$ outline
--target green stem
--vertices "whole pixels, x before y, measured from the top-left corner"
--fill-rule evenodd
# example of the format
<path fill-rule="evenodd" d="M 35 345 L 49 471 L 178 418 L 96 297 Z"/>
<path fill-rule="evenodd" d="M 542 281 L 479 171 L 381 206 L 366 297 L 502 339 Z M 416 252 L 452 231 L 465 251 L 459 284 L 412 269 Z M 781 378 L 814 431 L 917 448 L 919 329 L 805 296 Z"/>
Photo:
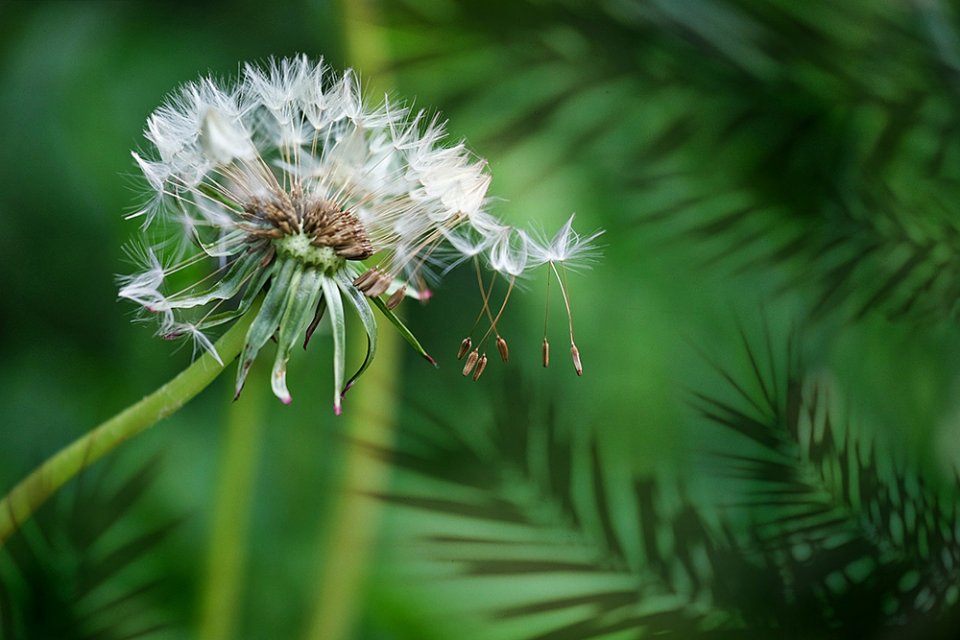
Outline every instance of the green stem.
<path fill-rule="evenodd" d="M 201 640 L 225 640 L 236 637 L 236 628 L 239 617 L 244 572 L 247 559 L 247 545 L 258 454 L 263 433 L 264 397 L 267 385 L 257 384 L 250 387 L 231 407 L 227 420 L 226 441 L 224 446 L 222 464 L 212 520 L 212 527 L 200 630 L 197 637 Z"/>
<path fill-rule="evenodd" d="M 173 379 L 148 396 L 106 421 L 61 450 L 47 460 L 11 490 L 0 503 L 0 546 L 51 496 L 70 479 L 130 438 L 142 432 L 163 418 L 175 412 L 210 384 L 239 353 L 244 342 L 246 332 L 260 306 L 256 303 L 215 345 L 224 365 L 206 353 Z"/>
<path fill-rule="evenodd" d="M 305 637 L 309 640 L 345 640 L 351 637 L 355 620 L 361 608 L 378 529 L 381 505 L 372 499 L 361 497 L 360 492 L 381 492 L 388 482 L 389 468 L 351 443 L 346 445 L 338 496 L 331 512 L 331 528 L 321 540 L 321 565 L 317 580 L 317 599 L 309 619 Z M 345 413 L 347 441 L 356 440 L 391 445 L 394 434 L 400 362 L 398 334 L 388 330 L 379 333 L 377 355 L 361 385 L 352 390 Z M 381 79 L 380 89 L 389 88 L 388 74 L 381 71 L 389 59 L 383 34 L 376 26 L 375 3 L 370 0 L 342 0 L 339 5 L 343 16 L 346 57 L 365 74 L 369 90 L 370 80 Z M 389 320 L 394 321 L 393 313 L 383 307 Z M 400 323 L 397 327 L 402 333 L 406 328 Z M 418 342 L 415 346 L 425 356 Z"/>
<path fill-rule="evenodd" d="M 393 443 L 399 377 L 397 373 L 400 363 L 400 339 L 394 331 L 385 331 L 380 334 L 377 356 L 361 384 L 351 391 L 344 413 L 346 440 L 343 451 L 341 478 L 336 484 L 338 491 L 330 517 L 331 527 L 321 538 L 321 564 L 316 580 L 316 600 L 305 637 L 310 640 L 343 640 L 350 638 L 353 625 L 360 608 L 375 544 L 382 507 L 379 502 L 362 494 L 382 492 L 388 483 L 389 467 L 358 446 L 355 441 L 373 443 L 389 448 Z"/>

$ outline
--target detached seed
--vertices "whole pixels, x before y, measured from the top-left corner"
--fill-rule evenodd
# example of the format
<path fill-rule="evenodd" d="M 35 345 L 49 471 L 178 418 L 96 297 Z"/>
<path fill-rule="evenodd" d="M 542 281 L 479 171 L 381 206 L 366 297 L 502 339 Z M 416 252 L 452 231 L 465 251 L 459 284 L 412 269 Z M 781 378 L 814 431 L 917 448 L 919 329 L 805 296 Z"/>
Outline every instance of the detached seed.
<path fill-rule="evenodd" d="M 472 346 L 472 342 L 469 336 L 462 340 L 457 356 L 457 359 L 460 360 L 466 355 Z"/>
<path fill-rule="evenodd" d="M 477 363 L 479 358 L 479 354 L 477 349 L 474 349 L 469 355 L 463 369 L 463 376 L 469 375 L 472 370 Z"/>
<path fill-rule="evenodd" d="M 509 349 L 506 340 L 499 336 L 498 336 L 496 341 L 496 345 L 501 357 L 502 361 L 506 364 L 509 360 Z"/>
<path fill-rule="evenodd" d="M 488 359 L 485 353 L 480 357 L 473 375 L 473 381 L 477 381 L 480 377 L 485 369 L 487 365 Z"/>
<path fill-rule="evenodd" d="M 406 285 L 402 286 L 390 296 L 386 303 L 387 309 L 393 309 L 398 306 L 405 296 L 406 292 Z"/>
<path fill-rule="evenodd" d="M 353 285 L 362 291 L 367 283 L 372 278 L 377 274 L 377 270 L 375 268 L 371 268 L 359 276 L 353 281 Z"/>
<path fill-rule="evenodd" d="M 378 277 L 364 292 L 367 297 L 374 298 L 383 294 L 389 287 L 391 283 L 391 278 L 385 274 L 381 273 L 377 273 Z"/>

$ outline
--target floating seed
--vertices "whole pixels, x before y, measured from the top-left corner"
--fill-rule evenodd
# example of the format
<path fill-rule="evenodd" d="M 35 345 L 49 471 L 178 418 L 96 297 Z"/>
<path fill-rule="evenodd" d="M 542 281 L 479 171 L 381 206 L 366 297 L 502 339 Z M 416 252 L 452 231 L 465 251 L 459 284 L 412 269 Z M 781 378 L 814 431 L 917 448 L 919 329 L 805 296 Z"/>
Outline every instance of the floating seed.
<path fill-rule="evenodd" d="M 472 342 L 469 336 L 462 340 L 457 356 L 457 359 L 460 360 L 466 355 L 472 346 Z"/>
<path fill-rule="evenodd" d="M 576 345 L 571 345 L 571 353 L 575 369 L 578 376 L 582 376 L 583 370 L 579 351 Z"/>
<path fill-rule="evenodd" d="M 469 375 L 472 370 L 477 363 L 479 359 L 479 352 L 475 349 L 470 352 L 462 372 L 464 376 Z"/>
<path fill-rule="evenodd" d="M 506 364 L 509 360 L 509 349 L 506 340 L 499 336 L 498 336 L 496 340 L 496 345 L 501 357 L 502 361 Z"/>
<path fill-rule="evenodd" d="M 480 377 L 485 369 L 488 361 L 486 354 L 483 354 L 479 359 L 477 363 L 476 368 L 473 374 L 473 381 L 477 381 Z"/>
<path fill-rule="evenodd" d="M 405 296 L 406 292 L 406 285 L 402 286 L 390 296 L 386 303 L 387 309 L 393 309 L 398 306 Z"/>

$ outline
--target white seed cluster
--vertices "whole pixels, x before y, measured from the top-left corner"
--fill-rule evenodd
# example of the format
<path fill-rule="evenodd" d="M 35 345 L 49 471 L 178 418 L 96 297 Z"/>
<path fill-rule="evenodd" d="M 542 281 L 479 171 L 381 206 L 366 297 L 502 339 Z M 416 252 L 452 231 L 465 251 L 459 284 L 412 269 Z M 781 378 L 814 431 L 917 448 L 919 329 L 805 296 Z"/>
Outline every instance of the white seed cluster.
<path fill-rule="evenodd" d="M 293 288 L 311 285 L 301 298 L 322 298 L 328 284 L 350 301 L 392 293 L 391 307 L 403 296 L 426 297 L 428 284 L 452 264 L 471 257 L 510 279 L 539 264 L 571 264 L 592 256 L 594 237 L 575 234 L 569 221 L 550 242 L 500 222 L 486 210 L 490 178 L 485 161 L 472 155 L 463 142 L 446 143 L 443 122 L 386 99 L 376 106 L 367 105 L 352 71 L 337 76 L 324 64 L 302 56 L 245 66 L 237 82 L 222 82 L 208 77 L 184 86 L 150 116 L 144 134 L 151 148 L 133 154 L 152 192 L 147 204 L 131 216 L 144 219 L 143 242 L 130 252 L 144 268 L 141 273 L 121 278 L 120 296 L 137 302 L 157 318 L 164 337 L 189 336 L 200 346 L 213 350 L 205 332 L 242 314 L 263 289 L 276 287 L 287 260 L 299 261 L 298 270 L 290 276 Z M 171 285 L 178 274 L 209 258 L 217 259 L 220 269 L 186 287 Z M 372 274 L 360 289 L 356 283 L 362 274 Z"/>

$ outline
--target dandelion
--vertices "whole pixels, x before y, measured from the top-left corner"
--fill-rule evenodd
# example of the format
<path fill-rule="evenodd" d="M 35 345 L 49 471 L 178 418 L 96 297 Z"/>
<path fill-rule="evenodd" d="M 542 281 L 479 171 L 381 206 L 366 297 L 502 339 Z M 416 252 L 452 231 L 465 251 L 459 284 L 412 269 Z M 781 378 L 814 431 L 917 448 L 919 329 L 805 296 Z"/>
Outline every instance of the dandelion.
<path fill-rule="evenodd" d="M 433 360 L 391 310 L 405 297 L 425 298 L 442 262 L 438 245 L 445 244 L 456 253 L 497 246 L 495 236 L 506 228 L 484 210 L 490 177 L 485 162 L 472 156 L 463 143 L 445 145 L 443 123 L 387 100 L 372 109 L 364 100 L 356 77 L 349 71 L 338 77 L 323 64 L 300 57 L 245 67 L 238 82 L 231 84 L 207 78 L 187 85 L 148 118 L 145 134 L 153 149 L 133 155 L 153 194 L 146 206 L 133 215 L 143 218 L 142 273 L 121 279 L 120 296 L 137 302 L 158 321 L 160 336 L 190 338 L 198 347 L 215 350 L 205 334 L 237 319 L 263 297 L 242 349 L 235 386 L 239 395 L 255 358 L 272 337 L 277 343 L 271 378 L 273 393 L 286 404 L 291 401 L 286 378 L 287 364 L 295 343 L 307 343 L 323 317 L 328 316 L 333 336 L 334 410 L 339 415 L 343 393 L 361 376 L 376 354 L 377 323 L 372 308 L 376 305 L 423 357 Z M 345 306 L 356 310 L 368 338 L 368 352 L 358 371 L 345 382 Z M 207 265 L 216 265 L 210 274 L 196 275 Z M 508 258 L 507 249 L 499 248 L 501 261 Z"/>
<path fill-rule="evenodd" d="M 341 413 L 342 397 L 372 363 L 377 347 L 376 307 L 426 360 L 434 361 L 392 311 L 405 297 L 428 300 L 431 286 L 450 269 L 471 259 L 477 267 L 483 305 L 477 322 L 485 316 L 491 325 L 476 344 L 464 338 L 458 357 L 468 357 L 462 373 L 478 381 L 489 363 L 485 343 L 492 334 L 502 361 L 509 361 L 509 348 L 497 327 L 516 283 L 529 269 L 547 264 L 560 283 L 570 323 L 571 352 L 578 375 L 583 370 L 573 336 L 572 312 L 563 273 L 594 255 L 596 233 L 585 238 L 572 230 L 572 218 L 549 243 L 502 223 L 485 210 L 490 179 L 485 162 L 471 154 L 462 143 L 448 144 L 440 121 L 387 100 L 373 108 L 365 102 L 353 72 L 335 75 L 322 63 L 299 57 L 245 67 L 233 84 L 206 78 L 186 85 L 148 118 L 145 132 L 150 148 L 133 154 L 149 188 L 149 199 L 132 217 L 142 218 L 142 238 L 127 250 L 140 272 L 119 278 L 119 295 L 140 305 L 164 339 L 185 339 L 207 353 L 162 387 L 99 425 L 43 463 L 0 500 L 0 545 L 59 487 L 81 470 L 179 408 L 214 380 L 228 360 L 240 352 L 235 391 L 239 396 L 254 361 L 269 340 L 277 341 L 270 382 L 274 393 L 284 404 L 291 401 L 286 378 L 291 351 L 302 338 L 305 349 L 323 318 L 329 319 L 333 341 L 334 413 Z M 366 355 L 358 370 L 345 382 L 345 307 L 355 310 L 369 341 Z M 507 291 L 495 315 L 489 302 L 498 277 L 507 279 Z M 479 271 L 481 263 L 494 271 L 488 285 Z M 548 364 L 549 346 L 544 337 L 543 365 Z M 209 333 L 223 331 L 215 344 Z"/>
<path fill-rule="evenodd" d="M 466 259 L 475 263 L 484 304 L 475 325 L 485 316 L 490 326 L 476 344 L 466 337 L 457 356 L 471 354 L 463 373 L 477 380 L 486 366 L 485 343 L 492 335 L 503 362 L 509 359 L 509 347 L 497 327 L 518 278 L 527 270 L 547 262 L 560 279 L 559 265 L 576 262 L 589 253 L 596 234 L 585 239 L 574 232 L 570 221 L 550 244 L 538 243 L 523 231 L 504 224 L 485 210 L 490 176 L 485 162 L 472 155 L 462 143 L 446 143 L 443 122 L 386 99 L 376 107 L 368 105 L 351 70 L 339 75 L 303 56 L 245 66 L 234 84 L 207 78 L 186 85 L 148 118 L 145 135 L 152 148 L 133 155 L 152 193 L 145 206 L 131 216 L 143 218 L 143 243 L 130 251 L 143 271 L 120 279 L 120 296 L 138 303 L 159 325 L 158 334 L 167 339 L 184 338 L 221 360 L 208 336 L 256 307 L 240 356 L 234 392 L 239 396 L 255 358 L 272 338 L 277 344 L 271 375 L 272 392 L 284 403 L 291 402 L 286 373 L 293 346 L 302 342 L 305 349 L 322 320 L 328 317 L 333 339 L 334 412 L 340 414 L 343 394 L 360 378 L 375 357 L 377 342 L 376 306 L 423 358 L 436 364 L 392 310 L 406 298 L 429 299 L 431 283 Z M 345 307 L 356 311 L 368 339 L 367 357 L 348 380 L 345 375 Z M 506 294 L 495 315 L 489 299 L 498 277 L 507 280 Z M 480 271 L 481 261 L 494 272 L 487 286 Z"/>

